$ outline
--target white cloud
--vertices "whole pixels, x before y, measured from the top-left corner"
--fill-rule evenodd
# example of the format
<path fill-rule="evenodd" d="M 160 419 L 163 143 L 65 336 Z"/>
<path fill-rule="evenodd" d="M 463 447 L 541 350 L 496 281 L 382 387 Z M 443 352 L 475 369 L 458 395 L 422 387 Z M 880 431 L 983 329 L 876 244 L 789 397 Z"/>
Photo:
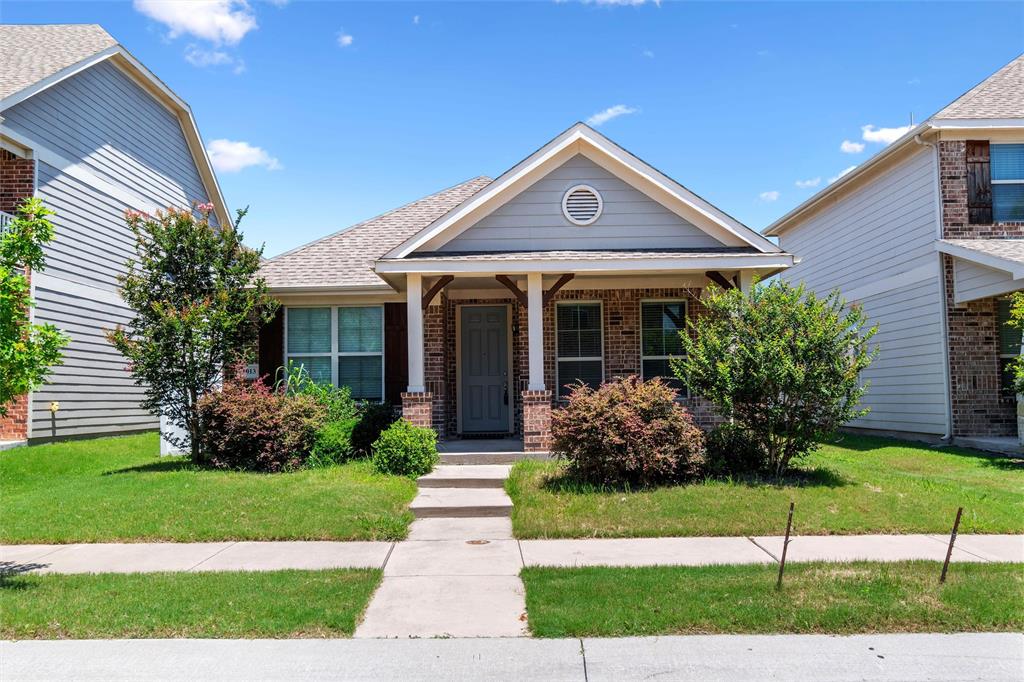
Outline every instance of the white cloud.
<path fill-rule="evenodd" d="M 642 51 L 642 55 L 646 57 L 651 59 L 655 58 L 655 54 L 652 50 L 648 49 L 646 49 Z"/>
<path fill-rule="evenodd" d="M 255 16 L 250 6 L 243 0 L 134 0 L 133 6 L 138 11 L 154 20 L 164 24 L 169 30 L 169 38 L 175 38 L 187 34 L 218 44 L 237 45 L 248 32 L 257 28 Z"/>
<path fill-rule="evenodd" d="M 185 60 L 194 66 L 202 68 L 213 66 L 231 66 L 233 73 L 239 74 L 245 71 L 245 62 L 241 59 L 233 56 L 224 51 L 213 49 L 206 49 L 194 44 L 189 44 L 186 48 L 184 54 Z"/>
<path fill-rule="evenodd" d="M 914 127 L 909 125 L 899 127 L 885 128 L 886 127 L 878 128 L 871 124 L 862 126 L 862 137 L 865 141 L 870 142 L 889 144 L 901 137 Z"/>
<path fill-rule="evenodd" d="M 253 146 L 246 142 L 223 139 L 211 140 L 207 148 L 213 166 L 218 172 L 230 173 L 237 172 L 251 166 L 261 166 L 270 171 L 280 170 L 282 167 L 278 160 L 259 147 Z"/>
<path fill-rule="evenodd" d="M 796 187 L 804 189 L 809 188 L 817 187 L 821 181 L 821 177 L 810 178 L 812 179 L 802 180 L 797 180 L 795 183 Z"/>
<path fill-rule="evenodd" d="M 352 45 L 354 41 L 354 37 L 352 35 L 346 34 L 343 30 L 339 32 L 337 38 L 337 42 L 340 47 L 348 47 Z"/>
<path fill-rule="evenodd" d="M 856 142 L 848 140 L 844 140 L 840 146 L 840 150 L 844 153 L 854 154 L 862 152 L 866 146 L 862 143 Z"/>
<path fill-rule="evenodd" d="M 418 25 L 420 22 L 420 15 L 414 15 L 412 20 L 414 25 Z"/>
<path fill-rule="evenodd" d="M 915 86 L 921 84 L 921 79 L 917 77 L 913 77 L 915 78 L 912 78 L 907 81 L 907 85 Z"/>
<path fill-rule="evenodd" d="M 768 191 L 759 193 L 759 197 L 762 201 L 769 202 L 773 202 L 779 199 L 780 195 L 780 192 L 776 190 Z"/>
<path fill-rule="evenodd" d="M 620 116 L 627 115 L 639 112 L 638 108 L 622 104 L 618 104 L 608 108 L 589 117 L 586 122 L 593 127 L 597 127 L 611 120 Z"/>
<path fill-rule="evenodd" d="M 660 7 L 661 4 L 661 0 L 581 0 L 582 4 L 593 4 L 607 6 L 638 6 L 650 3 Z"/>
<path fill-rule="evenodd" d="M 828 184 L 832 184 L 857 168 L 857 165 L 852 165 L 840 171 L 837 175 L 833 177 L 828 180 Z"/>

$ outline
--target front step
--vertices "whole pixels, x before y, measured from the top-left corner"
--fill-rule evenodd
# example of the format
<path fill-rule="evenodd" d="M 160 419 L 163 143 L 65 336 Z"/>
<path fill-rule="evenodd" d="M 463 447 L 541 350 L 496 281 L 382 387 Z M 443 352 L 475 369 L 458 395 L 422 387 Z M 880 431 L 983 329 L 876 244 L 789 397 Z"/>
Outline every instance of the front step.
<path fill-rule="evenodd" d="M 440 453 L 440 465 L 510 465 L 520 460 L 529 459 L 538 459 L 543 460 L 552 458 L 548 452 L 461 452 L 457 453 Z"/>
<path fill-rule="evenodd" d="M 465 466 L 443 465 L 437 467 L 429 474 L 420 477 L 416 480 L 420 488 L 502 488 L 511 468 L 509 465 L 471 465 Z"/>
<path fill-rule="evenodd" d="M 416 518 L 455 518 L 478 517 L 510 517 L 513 503 L 503 490 L 496 488 L 427 488 L 422 489 L 410 505 L 410 509 Z"/>

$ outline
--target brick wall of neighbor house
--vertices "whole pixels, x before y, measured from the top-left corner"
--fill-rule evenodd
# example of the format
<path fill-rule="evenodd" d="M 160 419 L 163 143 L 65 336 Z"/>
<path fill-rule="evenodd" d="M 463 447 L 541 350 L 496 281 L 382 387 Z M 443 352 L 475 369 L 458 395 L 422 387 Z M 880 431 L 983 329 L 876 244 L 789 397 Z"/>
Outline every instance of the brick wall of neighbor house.
<path fill-rule="evenodd" d="M 999 348 L 995 297 L 956 305 L 953 300 L 953 258 L 945 254 L 942 258 L 946 297 L 951 399 L 953 422 L 953 435 L 1016 436 L 1015 398 L 1000 395 Z M 940 186 L 942 198 L 943 239 L 991 239 L 1024 237 L 1024 223 L 970 224 L 968 217 L 966 141 L 940 141 L 939 146 L 940 168 Z"/>
<path fill-rule="evenodd" d="M 425 369 L 427 389 L 434 393 L 433 423 L 439 432 L 452 436 L 458 434 L 457 419 L 458 389 L 456 379 L 456 318 L 458 307 L 465 304 L 510 305 L 513 331 L 511 341 L 515 433 L 522 436 L 526 419 L 523 397 L 528 387 L 528 310 L 511 297 L 499 299 L 452 300 L 442 295 L 441 305 L 433 306 L 425 319 Z M 557 407 L 555 364 L 555 306 L 558 301 L 602 301 L 604 332 L 604 376 L 606 380 L 640 373 L 640 304 L 643 299 L 678 299 L 687 301 L 688 318 L 694 319 L 707 312 L 701 301 L 699 289 L 677 288 L 619 290 L 563 290 L 545 307 L 544 314 L 544 369 L 545 383 L 551 394 L 552 406 Z M 699 425 L 708 429 L 721 421 L 708 401 L 694 396 L 683 401 Z M 436 351 L 438 335 L 447 340 L 443 352 Z M 444 325 L 437 322 L 434 310 L 444 310 Z M 546 442 L 550 434 L 534 435 L 540 441 Z M 446 391 L 445 397 L 438 399 L 439 391 Z M 531 421 L 536 419 L 539 412 L 535 411 Z M 531 402 L 536 402 L 536 396 L 531 396 Z"/>
<path fill-rule="evenodd" d="M 34 191 L 35 163 L 33 159 L 25 159 L 17 156 L 6 150 L 0 149 L 0 211 L 12 214 L 23 199 L 32 196 Z M 21 396 L 7 407 L 7 417 L 0 417 L 0 440 L 22 440 L 28 438 L 28 420 L 29 402 L 26 396 Z"/>

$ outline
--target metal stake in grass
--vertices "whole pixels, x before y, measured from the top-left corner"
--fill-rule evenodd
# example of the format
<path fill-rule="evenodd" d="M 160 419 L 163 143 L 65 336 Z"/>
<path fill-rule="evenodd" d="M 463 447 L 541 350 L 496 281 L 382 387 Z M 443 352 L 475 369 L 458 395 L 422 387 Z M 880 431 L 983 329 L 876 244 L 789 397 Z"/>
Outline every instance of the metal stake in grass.
<path fill-rule="evenodd" d="M 940 578 L 940 584 L 944 583 L 946 579 L 948 568 L 953 550 L 955 541 L 958 533 L 958 529 L 961 519 L 963 508 L 959 506 L 952 530 L 948 547 Z"/>
<path fill-rule="evenodd" d="M 787 525 L 783 547 L 780 561 L 778 578 L 776 588 L 777 590 L 781 589 L 782 585 L 784 571 L 788 546 L 790 539 L 794 508 L 794 502 L 790 502 Z"/>

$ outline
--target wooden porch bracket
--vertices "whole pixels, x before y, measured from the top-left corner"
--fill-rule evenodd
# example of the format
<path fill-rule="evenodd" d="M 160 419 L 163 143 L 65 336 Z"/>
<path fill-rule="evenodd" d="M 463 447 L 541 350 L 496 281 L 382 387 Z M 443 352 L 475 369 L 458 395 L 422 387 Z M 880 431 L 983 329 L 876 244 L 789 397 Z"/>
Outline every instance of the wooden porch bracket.
<path fill-rule="evenodd" d="M 725 290 L 736 288 L 735 285 L 726 278 L 718 271 L 708 271 L 704 273 L 706 276 Z"/>
<path fill-rule="evenodd" d="M 453 281 L 454 277 L 453 275 L 443 275 L 438 279 L 422 297 L 422 309 L 425 311 L 433 299 L 443 288 Z"/>
<path fill-rule="evenodd" d="M 495 279 L 511 291 L 516 298 L 523 307 L 528 307 L 528 298 L 526 293 L 520 290 L 516 284 L 506 275 L 495 275 Z"/>
<path fill-rule="evenodd" d="M 575 273 L 565 273 L 552 286 L 552 287 L 543 293 L 543 304 L 545 307 L 557 293 L 560 290 L 570 281 L 575 277 Z"/>

